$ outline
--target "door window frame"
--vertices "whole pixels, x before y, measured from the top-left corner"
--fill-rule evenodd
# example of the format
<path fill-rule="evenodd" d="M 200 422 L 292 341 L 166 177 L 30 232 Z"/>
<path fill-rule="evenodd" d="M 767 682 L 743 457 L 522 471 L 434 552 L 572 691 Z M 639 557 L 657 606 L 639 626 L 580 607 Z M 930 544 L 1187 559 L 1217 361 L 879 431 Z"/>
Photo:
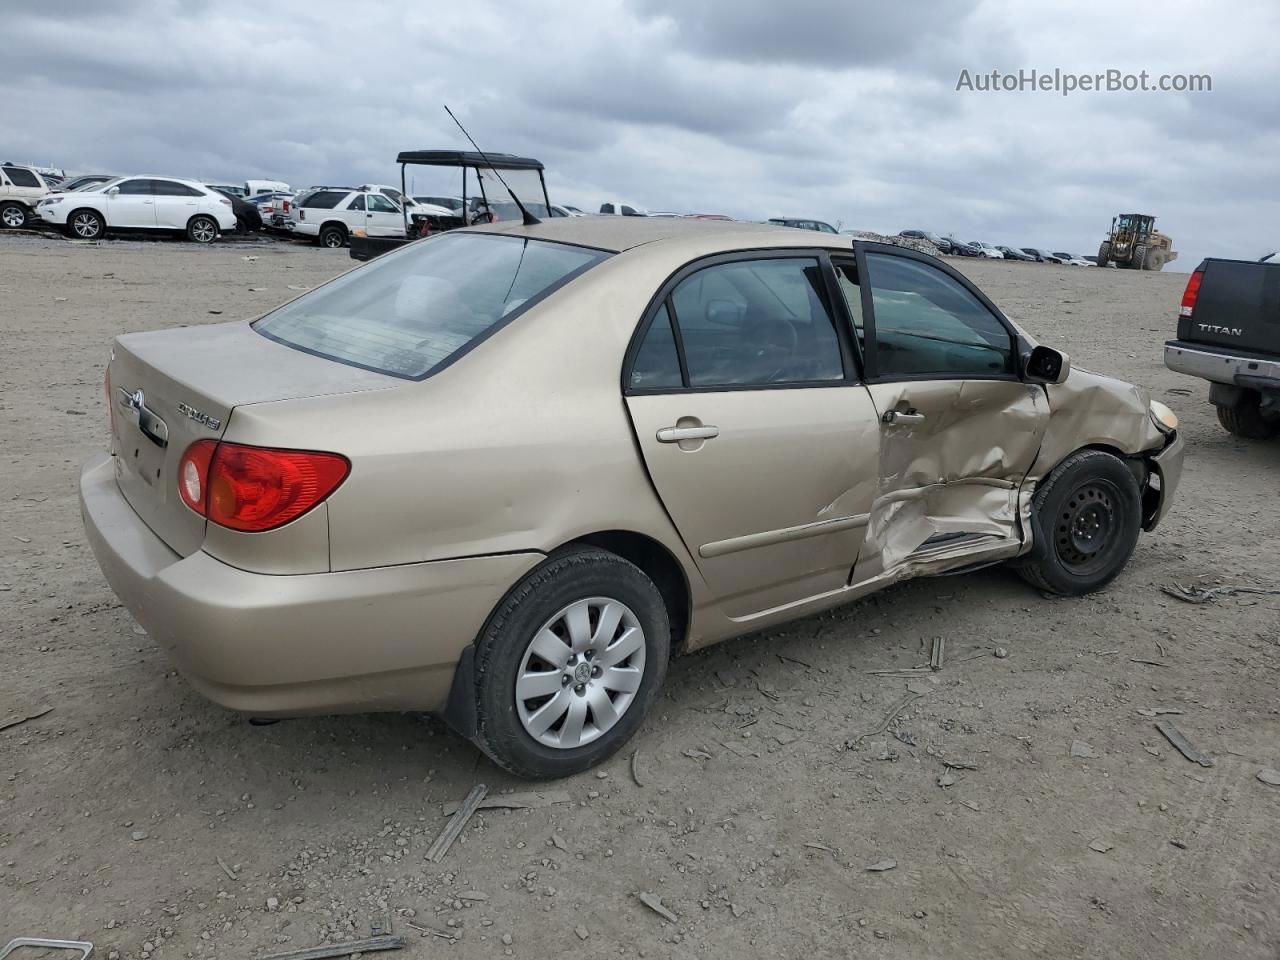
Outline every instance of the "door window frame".
<path fill-rule="evenodd" d="M 968 380 L 1020 382 L 1024 379 L 1021 374 L 1026 349 L 1022 335 L 986 295 L 957 270 L 931 256 L 897 245 L 855 240 L 853 244 L 853 260 L 858 272 L 865 342 L 862 360 L 866 384 L 914 381 Z M 1009 335 L 1014 370 L 1007 373 L 936 372 L 913 374 L 881 374 L 878 368 L 875 333 L 876 329 L 873 293 L 866 258 L 869 253 L 916 261 L 938 270 L 957 283 L 977 300 L 1000 324 Z M 835 252 L 832 259 L 837 262 L 842 259 L 842 252 Z M 846 307 L 848 326 L 853 330 L 853 323 Z M 841 291 L 841 307 L 845 306 Z"/>
<path fill-rule="evenodd" d="M 624 355 L 621 373 L 621 389 L 624 396 L 712 393 L 739 391 L 805 389 L 860 385 L 863 381 L 860 353 L 827 249 L 815 247 L 784 247 L 731 252 L 706 256 L 688 262 L 672 274 L 659 288 L 641 315 Z M 687 278 L 706 269 L 733 263 L 779 259 L 817 260 L 823 281 L 828 310 L 839 348 L 843 375 L 837 379 L 754 384 L 691 385 L 678 315 L 671 300 L 673 292 Z M 654 321 L 664 305 L 668 309 L 682 380 L 682 386 L 654 387 L 633 387 L 630 382 L 634 363 Z"/>

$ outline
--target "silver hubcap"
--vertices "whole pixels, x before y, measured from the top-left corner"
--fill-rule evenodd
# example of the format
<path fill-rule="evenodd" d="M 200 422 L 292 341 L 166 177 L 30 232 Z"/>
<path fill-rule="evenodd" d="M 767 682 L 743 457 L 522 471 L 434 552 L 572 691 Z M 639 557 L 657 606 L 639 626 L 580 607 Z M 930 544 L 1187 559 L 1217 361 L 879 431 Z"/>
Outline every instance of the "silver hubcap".
<path fill-rule="evenodd" d="M 3 219 L 6 225 L 10 227 L 19 227 L 23 225 L 25 218 L 23 211 L 15 207 L 6 207 L 3 211 Z"/>
<path fill-rule="evenodd" d="M 210 221 L 202 219 L 195 222 L 192 226 L 192 236 L 199 242 L 205 243 L 210 242 L 216 237 L 216 226 Z"/>
<path fill-rule="evenodd" d="M 591 743 L 613 728 L 633 702 L 642 682 L 645 665 L 645 638 L 638 619 L 628 606 L 612 598 L 596 597 L 576 601 L 555 614 L 537 632 L 525 652 L 515 683 L 516 709 L 523 727 L 539 744 L 567 750 Z"/>
<path fill-rule="evenodd" d="M 99 231 L 99 225 L 97 220 L 93 216 L 86 214 L 82 214 L 75 217 L 73 223 L 73 229 L 78 236 L 85 238 L 91 238 L 96 236 Z"/>
<path fill-rule="evenodd" d="M 342 242 L 341 235 L 331 232 L 326 234 L 324 242 L 325 246 L 332 248 L 336 248 L 341 246 Z"/>

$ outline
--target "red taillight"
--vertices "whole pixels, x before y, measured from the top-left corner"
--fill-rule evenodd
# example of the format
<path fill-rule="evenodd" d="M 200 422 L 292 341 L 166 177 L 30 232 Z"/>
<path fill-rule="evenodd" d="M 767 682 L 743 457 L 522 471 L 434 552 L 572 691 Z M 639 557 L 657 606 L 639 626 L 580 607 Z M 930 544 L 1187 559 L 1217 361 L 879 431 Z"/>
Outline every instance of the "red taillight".
<path fill-rule="evenodd" d="M 1180 310 L 1180 317 L 1189 318 L 1193 316 L 1203 276 L 1203 270 L 1196 270 L 1190 276 L 1183 294 Z"/>
<path fill-rule="evenodd" d="M 282 204 L 282 208 L 283 212 L 287 214 L 290 209 L 290 203 L 288 199 L 284 199 Z"/>
<path fill-rule="evenodd" d="M 256 447 L 203 439 L 191 445 L 184 454 L 179 466 L 178 481 L 179 492 L 186 505 L 212 522 L 238 531 L 259 532 L 282 526 L 305 513 L 324 500 L 344 481 L 350 470 L 350 462 L 340 454 Z"/>

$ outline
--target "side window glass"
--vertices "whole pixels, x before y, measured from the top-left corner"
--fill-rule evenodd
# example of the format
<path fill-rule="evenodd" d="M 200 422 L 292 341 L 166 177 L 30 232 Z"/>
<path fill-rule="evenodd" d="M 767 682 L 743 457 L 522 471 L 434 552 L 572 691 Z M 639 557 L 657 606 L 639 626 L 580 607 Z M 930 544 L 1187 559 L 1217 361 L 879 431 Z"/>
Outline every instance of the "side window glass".
<path fill-rule="evenodd" d="M 865 256 L 872 293 L 877 368 L 880 376 L 907 375 L 936 375 L 942 377 L 986 377 L 1011 374 L 1014 370 L 1013 338 L 1001 322 L 965 287 L 934 266 L 899 256 L 872 253 Z"/>
<path fill-rule="evenodd" d="M 347 209 L 352 210 L 361 211 L 365 210 L 365 200 L 363 195 L 357 195 L 348 205 Z"/>
<path fill-rule="evenodd" d="M 633 362 L 630 378 L 630 386 L 635 389 L 681 388 L 683 383 L 678 354 L 668 310 L 665 303 L 655 315 Z"/>
<path fill-rule="evenodd" d="M 394 213 L 399 212 L 397 207 L 389 200 L 380 194 L 369 194 L 367 198 L 368 205 L 368 209 L 377 212 L 389 212 Z"/>
<path fill-rule="evenodd" d="M 683 342 L 690 386 L 753 385 L 841 380 L 844 374 L 839 339 L 834 327 L 818 260 L 811 258 L 783 258 L 740 261 L 709 267 L 685 279 L 674 291 L 672 299 Z"/>
<path fill-rule="evenodd" d="M 835 264 L 837 280 L 854 325 L 855 333 L 860 346 L 865 344 L 864 324 L 861 295 L 856 266 L 851 262 L 838 260 Z"/>
<path fill-rule="evenodd" d="M 148 195 L 153 194 L 152 181 L 143 179 L 126 180 L 119 185 L 119 193 L 122 195 Z"/>
<path fill-rule="evenodd" d="M 5 172 L 12 185 L 18 187 L 40 187 L 40 181 L 33 172 L 24 168 L 12 167 L 6 167 Z"/>

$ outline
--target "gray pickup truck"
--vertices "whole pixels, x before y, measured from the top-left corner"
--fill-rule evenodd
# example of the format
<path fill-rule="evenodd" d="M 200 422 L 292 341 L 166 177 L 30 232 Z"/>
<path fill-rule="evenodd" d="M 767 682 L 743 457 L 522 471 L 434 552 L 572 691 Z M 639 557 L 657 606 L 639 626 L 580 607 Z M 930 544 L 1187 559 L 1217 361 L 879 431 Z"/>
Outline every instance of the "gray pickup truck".
<path fill-rule="evenodd" d="M 1280 262 L 1273 253 L 1259 262 L 1211 258 L 1204 260 L 1190 276 L 1181 304 L 1177 337 L 1165 344 L 1165 363 L 1168 369 L 1209 380 L 1209 401 L 1215 405 L 1221 425 L 1232 434 L 1252 439 L 1267 439 L 1280 434 Z"/>

